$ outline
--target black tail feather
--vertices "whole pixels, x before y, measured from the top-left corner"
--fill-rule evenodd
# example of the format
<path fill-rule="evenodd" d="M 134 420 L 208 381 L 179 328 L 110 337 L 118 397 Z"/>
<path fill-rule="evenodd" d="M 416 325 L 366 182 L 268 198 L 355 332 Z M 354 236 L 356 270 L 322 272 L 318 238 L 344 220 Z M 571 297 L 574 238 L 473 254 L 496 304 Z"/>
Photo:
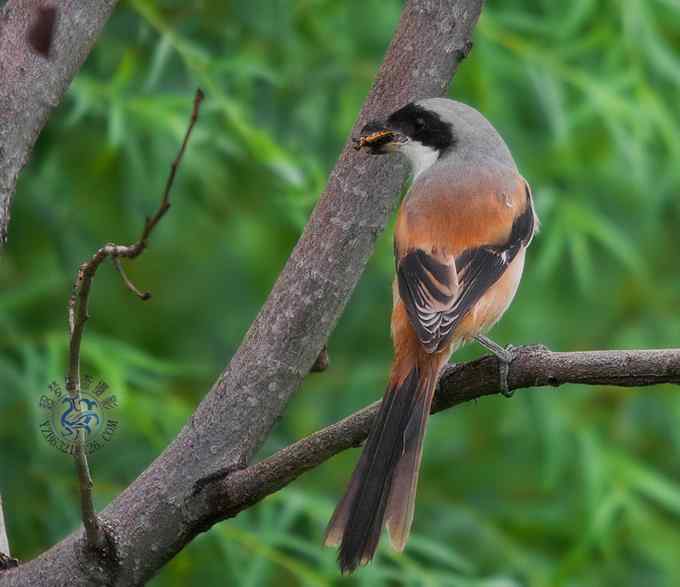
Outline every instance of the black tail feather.
<path fill-rule="evenodd" d="M 428 383 L 423 386 L 418 368 L 413 368 L 404 381 L 395 388 L 388 389 L 365 446 L 350 481 L 345 495 L 337 507 L 327 529 L 325 543 L 329 545 L 339 545 L 338 561 L 342 572 L 351 572 L 374 557 L 387 515 L 398 526 L 396 534 L 403 538 L 397 540 L 397 548 L 405 542 L 412 518 L 412 507 L 425 422 L 429 409 L 432 394 Z M 395 526 L 390 524 L 391 533 Z"/>

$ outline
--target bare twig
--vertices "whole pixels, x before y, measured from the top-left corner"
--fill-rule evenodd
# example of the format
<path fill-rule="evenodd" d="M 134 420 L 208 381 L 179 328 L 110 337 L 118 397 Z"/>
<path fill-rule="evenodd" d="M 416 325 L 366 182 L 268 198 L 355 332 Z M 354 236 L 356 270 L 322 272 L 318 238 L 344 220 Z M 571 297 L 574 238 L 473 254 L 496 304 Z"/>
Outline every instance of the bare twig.
<path fill-rule="evenodd" d="M 194 505 L 197 517 L 202 518 L 202 529 L 206 529 L 219 520 L 233 516 L 287 485 L 305 472 L 318 466 L 339 452 L 361 444 L 368 434 L 373 419 L 379 408 L 379 401 L 277 452 L 272 456 L 212 484 L 205 483 Z M 680 384 L 680 349 L 615 351 L 553 352 L 542 346 L 517 348 L 517 357 L 511 364 L 508 379 L 510 389 L 523 389 L 547 386 L 554 387 L 569 383 L 634 387 L 667 383 Z M 438 412 L 468 401 L 499 393 L 499 375 L 497 358 L 488 356 L 468 363 L 447 366 L 441 375 L 432 413 Z"/>
<path fill-rule="evenodd" d="M 124 283 L 129 290 L 136 295 L 143 301 L 147 301 L 152 297 L 150 292 L 141 292 L 131 281 L 128 277 L 118 257 L 113 257 L 112 260 L 114 266 L 121 276 Z"/>
<path fill-rule="evenodd" d="M 154 215 L 147 219 L 139 240 L 131 245 L 117 245 L 110 243 L 101 248 L 87 261 L 80 265 L 69 302 L 69 366 L 66 387 L 77 411 L 81 412 L 80 399 L 81 384 L 80 375 L 80 351 L 85 324 L 89 317 L 88 304 L 91 287 L 97 270 L 103 261 L 108 257 L 112 258 L 127 287 L 143 299 L 148 299 L 150 295 L 139 292 L 126 276 L 120 264 L 119 257 L 135 258 L 143 252 L 147 245 L 152 231 L 170 207 L 169 197 L 178 168 L 181 162 L 199 113 L 201 103 L 204 96 L 200 88 L 196 93 L 191 117 L 183 141 L 176 157 L 172 163 L 159 206 Z M 85 449 L 85 431 L 80 429 L 76 440 L 74 457 L 78 474 L 81 500 L 81 510 L 88 546 L 97 549 L 104 545 L 104 536 L 95 511 L 92 496 L 92 481 Z"/>

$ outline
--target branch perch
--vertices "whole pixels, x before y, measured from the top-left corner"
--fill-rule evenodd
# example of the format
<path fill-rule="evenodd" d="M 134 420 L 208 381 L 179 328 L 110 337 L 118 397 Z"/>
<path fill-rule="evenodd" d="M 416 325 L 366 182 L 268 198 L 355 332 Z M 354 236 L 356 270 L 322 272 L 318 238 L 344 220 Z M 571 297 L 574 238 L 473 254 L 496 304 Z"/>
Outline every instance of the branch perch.
<path fill-rule="evenodd" d="M 97 270 L 103 261 L 111 257 L 126 286 L 143 300 L 151 298 L 149 292 L 142 294 L 129 280 L 120 263 L 120 256 L 132 259 L 140 255 L 146 249 L 151 232 L 170 208 L 169 198 L 178 168 L 181 162 L 193 129 L 198 117 L 201 103 L 204 97 L 203 92 L 199 89 L 195 95 L 192 113 L 184 138 L 176 157 L 172 163 L 158 209 L 151 217 L 146 219 L 140 238 L 133 245 L 122 245 L 108 244 L 101 248 L 87 261 L 80 266 L 78 271 L 69 302 L 69 366 L 66 387 L 77 411 L 81 412 L 80 399 L 81 386 L 80 371 L 80 350 L 86 322 L 89 318 L 88 304 L 91 287 Z M 88 546 L 93 549 L 101 549 L 105 544 L 105 538 L 94 508 L 92 493 L 93 484 L 84 445 L 86 432 L 80 428 L 75 444 L 76 451 L 74 457 L 78 474 L 81 500 L 81 512 Z"/>
<path fill-rule="evenodd" d="M 196 503 L 196 517 L 202 517 L 203 529 L 223 519 L 234 516 L 287 485 L 305 472 L 318 466 L 338 453 L 361 444 L 367 436 L 380 404 L 379 400 L 348 417 L 296 442 L 248 468 L 238 471 L 212 485 L 206 484 Z M 680 349 L 613 351 L 553 352 L 542 346 L 516 348 L 517 356 L 510 366 L 508 381 L 511 390 L 559 386 L 567 383 L 635 387 L 667 383 L 680 384 Z M 499 363 L 495 357 L 487 356 L 469 363 L 447 366 L 442 372 L 431 413 L 443 411 L 462 403 L 499 393 Z"/>

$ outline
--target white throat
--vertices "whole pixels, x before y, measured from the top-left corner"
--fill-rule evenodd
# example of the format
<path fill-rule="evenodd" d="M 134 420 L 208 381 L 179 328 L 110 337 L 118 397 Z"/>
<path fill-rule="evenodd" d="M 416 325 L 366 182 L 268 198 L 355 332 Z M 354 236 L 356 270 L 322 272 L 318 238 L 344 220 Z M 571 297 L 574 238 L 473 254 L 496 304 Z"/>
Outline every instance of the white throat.
<path fill-rule="evenodd" d="M 418 176 L 436 163 L 439 157 L 439 151 L 416 141 L 411 141 L 402 145 L 399 150 L 408 158 L 412 166 L 413 180 L 417 179 Z"/>

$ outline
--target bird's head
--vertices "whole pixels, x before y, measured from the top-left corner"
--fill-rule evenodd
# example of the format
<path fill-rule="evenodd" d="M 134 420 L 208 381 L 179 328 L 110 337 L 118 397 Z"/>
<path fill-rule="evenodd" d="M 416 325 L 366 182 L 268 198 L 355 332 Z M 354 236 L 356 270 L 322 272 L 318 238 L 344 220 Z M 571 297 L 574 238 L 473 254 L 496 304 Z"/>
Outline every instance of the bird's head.
<path fill-rule="evenodd" d="M 416 176 L 434 164 L 440 157 L 454 146 L 455 140 L 451 108 L 447 104 L 450 100 L 433 99 L 410 103 L 389 115 L 385 120 L 377 120 L 367 123 L 363 128 L 358 139 L 355 139 L 355 149 L 366 149 L 371 154 L 401 153 L 409 159 Z"/>

